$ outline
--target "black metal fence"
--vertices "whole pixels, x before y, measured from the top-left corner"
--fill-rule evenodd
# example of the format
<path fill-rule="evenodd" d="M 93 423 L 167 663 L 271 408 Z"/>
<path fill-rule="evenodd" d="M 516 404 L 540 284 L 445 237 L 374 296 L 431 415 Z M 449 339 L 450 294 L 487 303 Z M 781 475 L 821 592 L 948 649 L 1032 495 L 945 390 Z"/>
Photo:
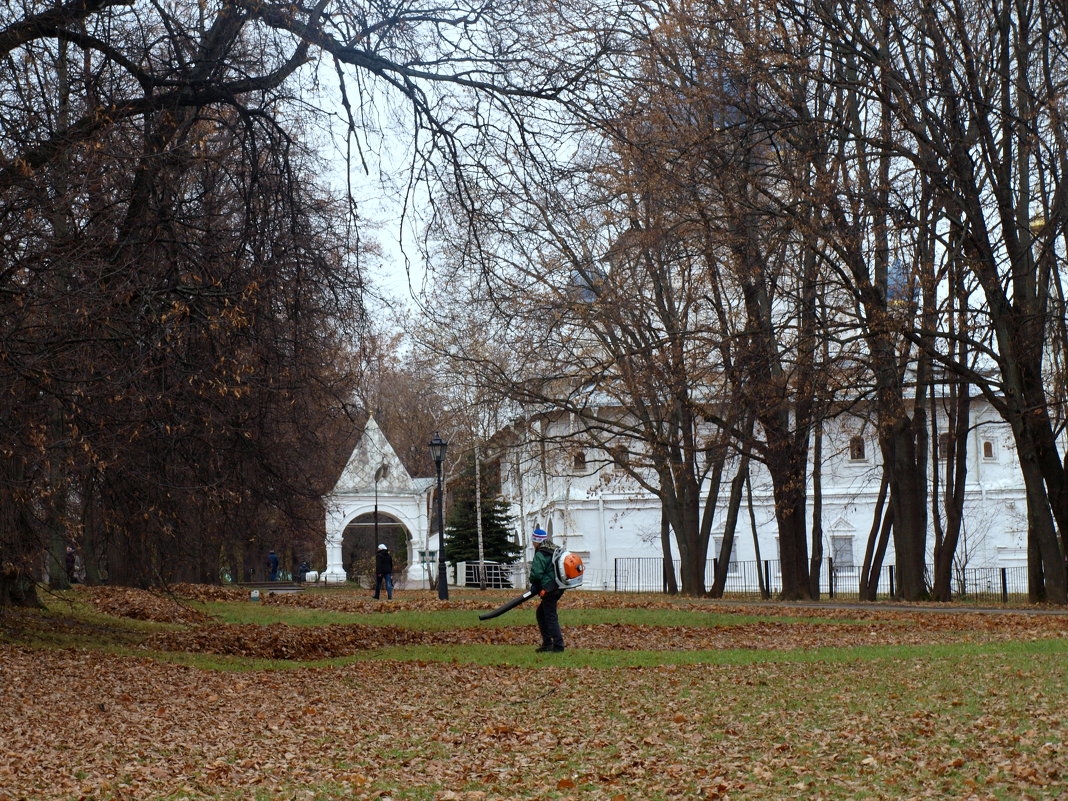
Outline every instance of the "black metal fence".
<path fill-rule="evenodd" d="M 1011 600 L 1027 600 L 1027 571 L 1025 567 L 956 568 L 950 590 L 957 600 L 966 601 L 1007 603 Z M 724 591 L 724 597 L 760 598 L 761 583 L 771 597 L 775 597 L 782 589 L 779 560 L 731 562 Z M 615 558 L 614 565 L 614 589 L 618 592 L 667 592 L 668 583 L 664 570 L 664 559 L 655 557 Z M 819 587 L 820 597 L 859 600 L 860 571 L 854 566 L 842 568 L 829 558 L 821 565 Z M 894 597 L 896 589 L 895 565 L 882 567 L 878 575 L 875 598 L 886 600 Z M 713 585 L 716 560 L 707 560 L 705 569 L 704 584 L 707 589 Z M 680 564 L 677 560 L 671 565 L 677 582 L 680 576 Z"/>
<path fill-rule="evenodd" d="M 477 562 L 458 563 L 457 572 L 464 577 L 464 587 L 480 587 L 483 581 L 488 588 L 504 588 L 509 589 L 513 588 L 513 566 L 508 564 L 501 564 L 497 562 L 486 561 L 481 563 Z"/>

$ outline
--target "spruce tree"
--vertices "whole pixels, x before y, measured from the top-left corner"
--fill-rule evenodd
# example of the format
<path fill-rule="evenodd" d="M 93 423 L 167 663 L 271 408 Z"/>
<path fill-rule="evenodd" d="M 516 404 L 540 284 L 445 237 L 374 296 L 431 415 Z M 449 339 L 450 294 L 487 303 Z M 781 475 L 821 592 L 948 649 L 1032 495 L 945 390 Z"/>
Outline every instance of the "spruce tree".
<path fill-rule="evenodd" d="M 449 562 L 478 561 L 479 555 L 476 517 L 474 457 L 470 456 L 461 475 L 451 484 L 452 500 L 446 524 L 446 554 Z M 496 494 L 496 487 L 490 485 L 483 470 L 481 511 L 484 558 L 488 561 L 510 564 L 516 561 L 519 556 L 512 533 L 513 518 L 508 514 L 508 504 Z"/>

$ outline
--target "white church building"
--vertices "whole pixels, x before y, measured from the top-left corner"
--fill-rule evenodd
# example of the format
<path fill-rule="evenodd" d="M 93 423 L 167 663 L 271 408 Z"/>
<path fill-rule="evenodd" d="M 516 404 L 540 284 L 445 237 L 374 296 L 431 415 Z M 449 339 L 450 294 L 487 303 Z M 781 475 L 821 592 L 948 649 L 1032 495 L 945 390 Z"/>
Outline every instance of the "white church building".
<path fill-rule="evenodd" d="M 580 422 L 566 417 L 537 420 L 537 433 L 515 424 L 493 440 L 502 496 L 510 503 L 522 559 L 515 569 L 515 587 L 525 583 L 524 567 L 532 554 L 528 535 L 538 525 L 550 532 L 554 541 L 581 555 L 586 565 L 584 589 L 609 590 L 662 589 L 661 509 L 657 499 L 612 465 L 605 454 L 582 450 Z M 372 417 L 332 492 L 326 499 L 326 570 L 321 579 L 340 582 L 350 575 L 346 547 L 354 527 L 382 526 L 402 541 L 409 562 L 404 578 L 409 587 L 426 586 L 436 569 L 437 531 L 432 529 L 434 478 L 412 478 Z M 976 398 L 972 405 L 965 508 L 965 524 L 956 558 L 962 570 L 1013 570 L 1026 590 L 1027 527 L 1025 498 L 1015 447 L 1009 428 L 986 402 Z M 822 488 L 823 553 L 833 560 L 835 578 L 841 587 L 855 586 L 875 513 L 881 476 L 874 430 L 860 418 L 846 413 L 824 425 Z M 754 581 L 747 566 L 763 569 L 774 588 L 777 577 L 778 544 L 770 477 L 755 460 L 751 465 L 752 503 L 743 502 L 736 530 L 728 581 Z M 727 470 L 721 490 L 708 556 L 709 562 L 719 554 L 731 474 Z M 892 541 L 883 564 L 894 565 Z M 944 461 L 929 468 L 945 470 Z"/>
<path fill-rule="evenodd" d="M 607 454 L 588 451 L 567 442 L 581 442 L 581 422 L 564 417 L 537 420 L 537 436 L 525 436 L 520 425 L 509 430 L 508 441 L 498 438 L 502 493 L 511 503 L 523 545 L 537 524 L 549 531 L 557 542 L 580 554 L 587 565 L 585 586 L 590 589 L 653 590 L 662 588 L 661 509 L 657 499 L 612 465 Z M 969 445 L 964 526 L 956 556 L 961 578 L 969 571 L 1010 569 L 1026 592 L 1027 528 L 1025 496 L 1011 429 L 984 400 L 973 398 Z M 881 478 L 878 444 L 871 424 L 848 413 L 824 424 L 822 487 L 823 554 L 833 559 L 835 577 L 840 587 L 856 586 L 876 508 Z M 752 505 L 742 501 L 727 582 L 742 580 L 747 565 L 770 572 L 771 586 L 776 586 L 778 553 L 777 530 L 770 477 L 757 461 L 751 462 Z M 725 471 L 712 529 L 706 585 L 711 585 L 711 560 L 717 556 L 722 538 L 732 471 Z M 894 565 L 893 542 L 885 554 L 884 566 Z M 808 519 L 811 538 L 812 493 L 810 487 Z M 935 537 L 928 533 L 929 565 Z M 880 581 L 881 593 L 887 592 L 885 575 Z M 929 468 L 946 470 L 944 460 Z M 677 561 L 679 551 L 672 542 L 672 553 Z"/>

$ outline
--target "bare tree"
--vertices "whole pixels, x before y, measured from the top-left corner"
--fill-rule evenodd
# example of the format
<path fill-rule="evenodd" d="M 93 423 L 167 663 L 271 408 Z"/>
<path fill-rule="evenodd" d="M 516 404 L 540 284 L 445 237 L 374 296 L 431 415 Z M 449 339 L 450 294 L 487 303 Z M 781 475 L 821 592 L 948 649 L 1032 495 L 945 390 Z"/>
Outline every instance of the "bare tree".
<path fill-rule="evenodd" d="M 1063 181 L 1066 147 L 1063 129 L 1065 35 L 1060 14 L 1051 4 L 935 5 L 900 4 L 877 8 L 836 3 L 817 3 L 789 8 L 794 20 L 832 40 L 854 72 L 827 78 L 838 87 L 866 87 L 859 98 L 869 117 L 886 120 L 885 131 L 864 133 L 856 126 L 839 126 L 848 140 L 923 176 L 936 206 L 945 209 L 943 220 L 923 220 L 915 207 L 899 206 L 892 211 L 909 225 L 921 223 L 955 231 L 946 239 L 960 242 L 961 263 L 981 290 L 982 305 L 974 317 L 987 323 L 969 335 L 970 349 L 997 366 L 996 379 L 957 359 L 953 348 L 937 348 L 931 356 L 978 387 L 1012 427 L 1028 497 L 1030 524 L 1030 592 L 1032 599 L 1066 603 L 1065 549 L 1068 513 L 1064 464 L 1059 454 L 1046 386 L 1046 344 L 1053 320 L 1068 205 Z M 942 332 L 915 331 L 910 336 L 919 344 L 925 334 L 944 337 Z M 895 535 L 902 524 L 895 510 Z"/>
<path fill-rule="evenodd" d="M 455 333 L 439 338 L 436 348 L 477 384 L 540 416 L 572 418 L 575 422 L 558 429 L 543 429 L 542 440 L 588 447 L 591 464 L 612 465 L 661 498 L 677 539 L 683 566 L 683 593 L 701 593 L 711 518 L 701 518 L 706 499 L 702 480 L 713 464 L 704 457 L 711 450 L 701 434 L 699 411 L 709 405 L 706 397 L 693 398 L 693 387 L 707 385 L 709 347 L 702 343 L 696 308 L 703 284 L 701 263 L 688 244 L 661 226 L 656 203 L 633 192 L 631 208 L 616 227 L 598 230 L 589 224 L 602 214 L 616 214 L 611 204 L 598 206 L 595 189 L 584 199 L 566 195 L 564 182 L 556 183 L 559 191 L 545 191 L 546 181 L 534 171 L 547 168 L 545 163 L 521 165 L 530 173 L 513 172 L 514 187 L 499 187 L 493 197 L 484 186 L 484 208 L 478 222 L 482 249 L 468 247 L 468 237 L 450 244 L 449 254 L 472 254 L 466 265 L 453 256 L 449 281 L 454 293 L 463 285 L 463 308 L 449 307 L 446 315 Z M 482 269 L 491 258 L 493 270 Z M 456 320 L 470 321 L 458 329 Z"/>
<path fill-rule="evenodd" d="M 353 382 L 335 367 L 344 339 L 356 336 L 361 311 L 358 240 L 344 238 L 346 209 L 316 183 L 324 168 L 311 151 L 316 76 L 308 63 L 317 55 L 336 67 L 347 126 L 361 148 L 376 110 L 407 108 L 421 137 L 416 165 L 460 159 L 470 118 L 458 119 L 456 96 L 479 93 L 496 112 L 508 112 L 514 99 L 552 98 L 586 67 L 600 42 L 573 37 L 556 59 L 519 71 L 515 57 L 539 25 L 524 9 L 481 5 L 368 7 L 343 0 L 322 0 L 308 7 L 244 1 L 172 4 L 95 1 L 8 4 L 0 14 L 0 53 L 6 67 L 0 80 L 0 273 L 5 299 L 0 305 L 0 384 L 10 410 L 0 426 L 5 463 L 0 516 L 11 522 L 0 535 L 0 602 L 31 602 L 45 542 L 80 539 L 93 575 L 107 569 L 110 580 L 144 583 L 184 578 L 217 579 L 220 552 L 237 531 L 255 531 L 252 549 L 268 541 L 297 542 L 318 520 L 317 500 L 330 481 L 317 454 L 343 421 Z"/>

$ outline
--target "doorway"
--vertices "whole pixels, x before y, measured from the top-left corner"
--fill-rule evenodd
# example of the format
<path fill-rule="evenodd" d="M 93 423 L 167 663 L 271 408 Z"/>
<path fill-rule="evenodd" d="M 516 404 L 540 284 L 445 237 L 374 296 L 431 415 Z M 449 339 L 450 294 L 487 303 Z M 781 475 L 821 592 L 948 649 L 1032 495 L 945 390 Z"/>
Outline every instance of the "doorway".
<path fill-rule="evenodd" d="M 408 546 L 409 536 L 406 528 L 394 518 L 379 511 L 376 528 L 375 514 L 371 512 L 356 517 L 345 528 L 342 538 L 342 560 L 347 580 L 355 582 L 364 588 L 373 588 L 375 575 L 375 554 L 379 543 L 386 544 L 393 558 L 395 584 L 400 585 L 406 575 L 409 562 Z"/>

